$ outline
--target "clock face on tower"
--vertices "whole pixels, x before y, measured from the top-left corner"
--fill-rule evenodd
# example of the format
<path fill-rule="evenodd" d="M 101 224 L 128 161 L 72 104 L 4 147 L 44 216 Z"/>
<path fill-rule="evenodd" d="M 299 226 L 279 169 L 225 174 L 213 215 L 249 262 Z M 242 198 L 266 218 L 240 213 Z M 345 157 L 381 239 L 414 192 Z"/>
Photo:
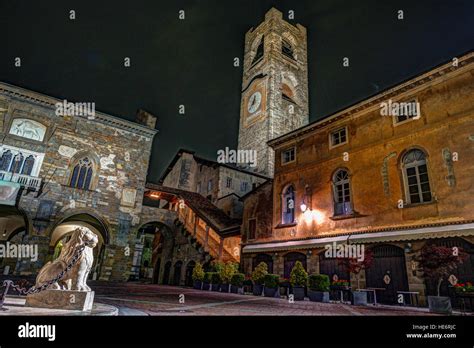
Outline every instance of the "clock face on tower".
<path fill-rule="evenodd" d="M 261 104 L 262 98 L 262 94 L 258 91 L 257 91 L 253 93 L 248 100 L 247 107 L 248 112 L 251 114 L 255 113 L 259 108 Z"/>

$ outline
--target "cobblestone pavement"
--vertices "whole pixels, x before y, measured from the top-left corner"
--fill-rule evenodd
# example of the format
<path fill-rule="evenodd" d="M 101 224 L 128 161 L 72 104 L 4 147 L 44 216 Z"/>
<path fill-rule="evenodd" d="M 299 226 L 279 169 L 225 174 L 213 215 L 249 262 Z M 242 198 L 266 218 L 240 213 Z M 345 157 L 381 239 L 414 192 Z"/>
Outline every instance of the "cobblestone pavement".
<path fill-rule="evenodd" d="M 250 295 L 243 295 L 204 291 L 181 287 L 132 283 L 119 283 L 95 284 L 90 284 L 96 293 L 95 301 L 113 305 L 119 307 L 120 315 L 172 315 L 176 316 L 189 315 L 225 315 L 229 316 L 250 315 L 290 316 L 311 315 L 325 316 L 336 315 L 349 316 L 380 315 L 384 316 L 397 315 L 433 315 L 424 308 L 411 308 L 392 306 L 372 306 L 362 307 L 336 303 L 318 303 L 307 301 L 297 301 L 291 304 L 287 299 L 267 298 Z M 180 303 L 180 298 L 185 301 Z"/>

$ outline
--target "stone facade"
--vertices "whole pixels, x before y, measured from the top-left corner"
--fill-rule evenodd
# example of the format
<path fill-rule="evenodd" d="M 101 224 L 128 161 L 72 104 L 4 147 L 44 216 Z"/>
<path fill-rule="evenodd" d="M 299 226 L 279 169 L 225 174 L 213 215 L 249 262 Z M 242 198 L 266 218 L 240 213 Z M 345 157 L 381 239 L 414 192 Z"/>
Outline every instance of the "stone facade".
<path fill-rule="evenodd" d="M 156 132 L 153 128 L 157 119 L 142 110 L 138 116 L 147 126 L 131 122 L 99 112 L 92 117 L 80 116 L 56 116 L 57 104 L 64 101 L 2 83 L 0 87 L 0 126 L 2 166 L 0 171 L 2 180 L 21 184 L 23 190 L 19 195 L 16 207 L 2 206 L 1 211 L 17 209 L 17 216 L 23 217 L 22 226 L 15 228 L 6 228 L 1 240 L 7 241 L 18 233 L 22 233 L 22 242 L 39 245 L 41 258 L 34 263 L 25 260 L 17 264 L 15 272 L 23 274 L 35 273 L 47 260 L 52 258 L 57 243 L 67 235 L 74 225 L 86 226 L 99 235 L 100 242 L 94 271 L 95 277 L 106 280 L 126 280 L 131 262 L 130 258 L 124 254 L 124 249 L 133 240 L 131 231 L 139 227 L 142 210 L 142 203 L 153 138 Z M 33 169 L 26 160 L 34 159 Z M 15 158 L 22 167 L 15 168 Z M 0 220 L 4 224 L 10 217 Z"/>
<path fill-rule="evenodd" d="M 307 124 L 309 119 L 308 100 L 307 55 L 307 40 L 306 29 L 299 24 L 293 25 L 283 20 L 281 12 L 273 8 L 266 13 L 264 21 L 256 28 L 252 28 L 246 33 L 243 72 L 238 150 L 255 150 L 257 154 L 257 171 L 268 176 L 272 176 L 274 159 L 272 149 L 266 145 L 268 141 Z M 254 94 L 260 95 L 260 104 L 256 103 L 253 110 L 249 103 L 254 103 Z"/>
<path fill-rule="evenodd" d="M 346 240 L 365 245 L 376 253 L 378 266 L 387 268 L 386 289 L 398 286 L 398 290 L 419 292 L 423 303 L 428 292 L 423 274 L 416 266 L 416 258 L 424 244 L 433 243 L 473 250 L 474 236 L 473 192 L 472 177 L 474 158 L 472 150 L 474 131 L 474 53 L 469 53 L 459 59 L 459 65 L 455 66 L 450 62 L 344 110 L 270 142 L 276 153 L 275 173 L 273 188 L 271 233 L 257 233 L 255 240 L 246 242 L 243 248 L 243 264 L 248 266 L 261 253 L 272 256 L 274 272 L 284 275 L 286 265 L 291 263 L 287 255 L 297 253 L 306 262 L 308 271 L 319 273 L 323 261 L 325 269 L 337 270 L 337 266 L 321 258 L 327 244 L 336 241 L 342 243 Z M 411 152 L 424 155 L 417 164 L 419 173 L 427 167 L 427 176 L 419 175 L 418 184 L 427 177 L 429 181 L 429 192 L 421 203 L 410 203 L 413 192 L 408 184 L 414 182 L 406 177 L 405 156 Z M 388 101 L 399 102 L 415 100 L 419 103 L 419 117 L 401 120 L 394 116 L 383 116 L 381 109 Z M 338 182 L 335 178 L 340 169 L 348 173 L 343 190 L 351 197 L 345 201 L 344 213 L 338 212 Z M 470 258 L 456 276 L 463 281 L 472 280 L 473 255 L 471 250 Z M 293 187 L 293 221 L 283 221 L 288 208 L 285 198 L 289 187 Z M 244 225 L 258 213 L 252 199 L 246 199 L 244 210 Z M 369 281 L 363 271 L 361 287 L 374 286 L 374 282 L 384 285 L 372 271 Z M 346 128 L 346 140 L 335 146 L 331 143 L 335 131 Z M 296 159 L 289 163 L 282 163 L 280 154 L 291 148 L 295 149 Z M 388 258 L 401 262 L 389 272 Z M 352 285 L 356 287 L 355 276 L 351 275 Z M 302 203 L 306 204 L 306 211 L 302 210 Z"/>
<path fill-rule="evenodd" d="M 179 150 L 160 180 L 164 186 L 198 193 L 209 199 L 212 203 L 230 213 L 236 217 L 241 217 L 241 215 L 237 215 L 242 209 L 241 203 L 237 200 L 231 200 L 232 206 L 229 205 L 229 201 L 222 198 L 232 194 L 241 197 L 268 179 L 267 177 L 255 173 L 249 172 L 240 168 L 218 163 L 214 161 L 202 158 L 194 154 L 194 152 L 185 150 Z"/>

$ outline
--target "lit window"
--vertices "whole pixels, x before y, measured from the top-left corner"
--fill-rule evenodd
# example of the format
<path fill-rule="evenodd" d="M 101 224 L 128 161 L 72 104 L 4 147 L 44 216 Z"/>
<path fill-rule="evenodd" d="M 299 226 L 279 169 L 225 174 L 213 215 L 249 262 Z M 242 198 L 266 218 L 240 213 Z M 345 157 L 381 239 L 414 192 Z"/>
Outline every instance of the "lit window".
<path fill-rule="evenodd" d="M 351 196 L 350 179 L 347 170 L 341 169 L 336 172 L 333 177 L 334 206 L 334 215 L 348 215 L 352 214 L 353 210 L 352 209 Z"/>
<path fill-rule="evenodd" d="M 402 160 L 403 172 L 405 187 L 406 199 L 409 204 L 432 202 L 432 197 L 429 180 L 425 153 L 423 151 L 415 149 L 405 154 Z"/>
<path fill-rule="evenodd" d="M 289 224 L 294 223 L 295 217 L 294 211 L 295 203 L 295 196 L 294 187 L 291 185 L 283 192 L 282 197 L 282 223 L 285 224 Z"/>

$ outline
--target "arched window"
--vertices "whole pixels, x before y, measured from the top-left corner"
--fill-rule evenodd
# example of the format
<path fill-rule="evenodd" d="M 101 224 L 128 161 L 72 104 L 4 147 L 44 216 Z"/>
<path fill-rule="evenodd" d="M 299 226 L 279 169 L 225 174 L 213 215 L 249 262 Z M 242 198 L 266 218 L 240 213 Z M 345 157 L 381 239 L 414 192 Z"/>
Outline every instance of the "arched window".
<path fill-rule="evenodd" d="M 432 201 L 432 197 L 429 180 L 427 167 L 426 156 L 424 152 L 415 148 L 405 154 L 402 159 L 402 169 L 404 181 L 406 199 L 408 204 L 423 203 Z"/>
<path fill-rule="evenodd" d="M 21 170 L 22 166 L 24 160 L 24 156 L 20 153 L 18 153 L 13 159 L 13 161 L 9 171 L 13 173 L 20 173 L 20 168 Z"/>
<path fill-rule="evenodd" d="M 255 55 L 252 61 L 252 65 L 256 64 L 258 62 L 263 58 L 264 52 L 264 37 L 262 36 L 257 48 L 256 51 Z"/>
<path fill-rule="evenodd" d="M 334 174 L 333 179 L 334 205 L 334 215 L 349 215 L 353 213 L 352 206 L 351 191 L 350 184 L 350 180 L 348 171 L 344 169 L 340 169 Z"/>
<path fill-rule="evenodd" d="M 93 163 L 88 157 L 84 157 L 77 162 L 73 169 L 69 185 L 72 187 L 87 190 L 91 188 L 91 183 L 93 175 Z"/>
<path fill-rule="evenodd" d="M 294 57 L 294 51 L 292 45 L 290 41 L 285 39 L 282 39 L 282 54 L 287 57 L 292 59 L 296 59 Z"/>
<path fill-rule="evenodd" d="M 26 175 L 31 175 L 34 166 L 35 160 L 35 159 L 33 155 L 30 155 L 25 159 L 23 167 L 21 171 L 21 174 Z"/>
<path fill-rule="evenodd" d="M 285 224 L 289 224 L 294 223 L 295 217 L 295 194 L 294 187 L 291 185 L 283 192 L 282 197 L 282 223 Z"/>
<path fill-rule="evenodd" d="M 4 171 L 8 171 L 12 160 L 12 154 L 10 150 L 6 150 L 8 151 L 4 151 L 1 158 L 0 159 L 0 170 Z"/>

